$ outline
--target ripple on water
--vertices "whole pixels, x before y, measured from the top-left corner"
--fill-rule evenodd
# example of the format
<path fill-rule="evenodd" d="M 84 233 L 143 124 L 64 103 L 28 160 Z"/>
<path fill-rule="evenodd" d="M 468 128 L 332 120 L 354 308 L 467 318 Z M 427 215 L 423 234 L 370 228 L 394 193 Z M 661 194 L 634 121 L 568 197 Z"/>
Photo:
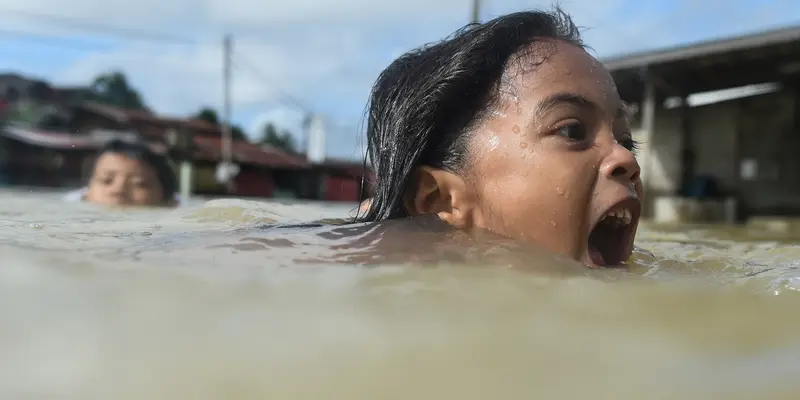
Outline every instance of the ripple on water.
<path fill-rule="evenodd" d="M 488 235 L 468 236 L 422 220 L 404 224 L 332 226 L 290 224 L 345 216 L 354 205 L 283 205 L 233 200 L 200 203 L 186 209 L 118 212 L 56 202 L 53 197 L 5 193 L 0 249 L 4 261 L 0 273 L 0 355 L 0 396 L 10 398 L 43 397 L 74 398 L 446 398 L 571 398 L 579 396 L 614 399 L 671 398 L 787 398 L 798 391 L 800 319 L 793 318 L 798 306 L 799 248 L 792 242 L 711 228 L 672 230 L 644 226 L 631 271 L 587 270 L 561 258 Z"/>

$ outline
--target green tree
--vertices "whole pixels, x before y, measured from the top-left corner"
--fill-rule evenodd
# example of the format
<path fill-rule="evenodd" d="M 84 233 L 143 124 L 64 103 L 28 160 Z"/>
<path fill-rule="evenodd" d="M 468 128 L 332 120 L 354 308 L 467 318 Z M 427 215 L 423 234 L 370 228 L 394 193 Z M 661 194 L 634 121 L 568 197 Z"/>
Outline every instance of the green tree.
<path fill-rule="evenodd" d="M 268 145 L 290 152 L 296 152 L 296 148 L 293 135 L 289 131 L 285 130 L 279 131 L 275 125 L 271 123 L 267 123 L 264 127 L 260 138 L 257 143 Z"/>
<path fill-rule="evenodd" d="M 193 119 L 205 121 L 214 125 L 220 126 L 220 120 L 217 112 L 213 109 L 209 107 L 203 107 L 196 114 L 191 117 Z M 247 137 L 244 131 L 238 126 L 235 124 L 231 126 L 231 135 L 234 140 L 247 141 Z"/>
<path fill-rule="evenodd" d="M 89 88 L 90 94 L 89 96 L 91 100 L 110 105 L 128 109 L 148 110 L 139 91 L 130 84 L 125 74 L 120 71 L 110 71 L 95 78 Z"/>
<path fill-rule="evenodd" d="M 214 109 L 208 107 L 204 107 L 192 118 L 195 119 L 205 121 L 215 125 L 219 125 L 219 120 L 218 115 Z"/>

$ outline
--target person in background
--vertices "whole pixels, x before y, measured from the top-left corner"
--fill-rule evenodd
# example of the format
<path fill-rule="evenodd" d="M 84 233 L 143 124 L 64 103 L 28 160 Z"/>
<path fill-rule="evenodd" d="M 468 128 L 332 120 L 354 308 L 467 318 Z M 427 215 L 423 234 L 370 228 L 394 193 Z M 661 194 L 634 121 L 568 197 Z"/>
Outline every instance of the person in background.
<path fill-rule="evenodd" d="M 154 153 L 145 143 L 112 140 L 101 149 L 93 165 L 87 186 L 81 190 L 68 194 L 64 200 L 71 201 L 84 201 L 109 206 L 148 206 L 152 207 L 163 206 L 171 207 L 180 204 L 176 195 L 177 181 L 173 170 L 165 156 Z"/>

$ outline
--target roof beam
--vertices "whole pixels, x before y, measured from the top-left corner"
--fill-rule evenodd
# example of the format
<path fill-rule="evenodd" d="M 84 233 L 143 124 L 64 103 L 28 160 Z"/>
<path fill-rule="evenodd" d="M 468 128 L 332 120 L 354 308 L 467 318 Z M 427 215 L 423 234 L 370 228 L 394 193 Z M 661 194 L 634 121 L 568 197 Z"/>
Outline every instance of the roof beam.
<path fill-rule="evenodd" d="M 604 59 L 603 63 L 609 71 L 614 71 L 644 67 L 690 59 L 703 58 L 708 56 L 754 49 L 770 46 L 796 42 L 800 42 L 800 25 L 765 32 L 720 40 L 709 41 L 657 51 L 635 53 L 619 57 Z"/>

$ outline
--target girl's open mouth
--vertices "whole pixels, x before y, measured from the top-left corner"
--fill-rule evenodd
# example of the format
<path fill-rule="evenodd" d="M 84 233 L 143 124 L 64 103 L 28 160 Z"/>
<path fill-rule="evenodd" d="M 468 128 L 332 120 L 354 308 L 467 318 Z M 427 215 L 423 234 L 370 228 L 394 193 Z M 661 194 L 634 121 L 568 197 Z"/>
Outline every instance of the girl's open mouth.
<path fill-rule="evenodd" d="M 588 255 L 592 264 L 596 266 L 618 266 L 623 264 L 631 254 L 631 239 L 633 238 L 640 214 L 641 206 L 638 199 L 631 197 L 618 202 L 602 215 L 590 232 L 588 240 Z"/>

